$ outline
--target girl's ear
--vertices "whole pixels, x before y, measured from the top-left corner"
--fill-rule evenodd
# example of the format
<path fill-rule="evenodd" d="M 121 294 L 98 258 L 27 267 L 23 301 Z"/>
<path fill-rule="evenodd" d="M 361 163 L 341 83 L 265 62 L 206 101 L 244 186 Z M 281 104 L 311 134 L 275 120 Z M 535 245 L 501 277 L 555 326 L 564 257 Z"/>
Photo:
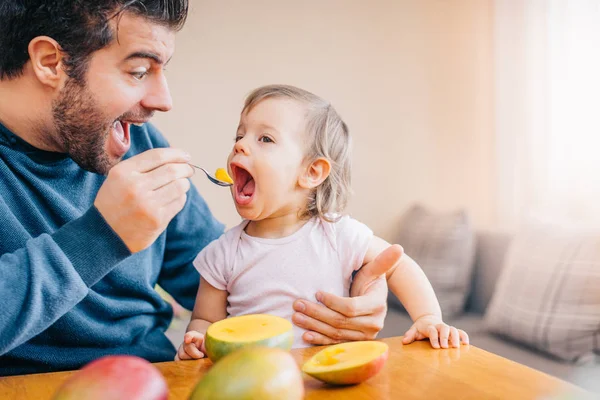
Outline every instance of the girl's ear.
<path fill-rule="evenodd" d="M 299 179 L 299 184 L 302 188 L 309 189 L 313 189 L 320 185 L 329 175 L 331 170 L 331 164 L 327 159 L 323 158 L 319 158 L 314 161 L 307 167 L 305 171 Z"/>

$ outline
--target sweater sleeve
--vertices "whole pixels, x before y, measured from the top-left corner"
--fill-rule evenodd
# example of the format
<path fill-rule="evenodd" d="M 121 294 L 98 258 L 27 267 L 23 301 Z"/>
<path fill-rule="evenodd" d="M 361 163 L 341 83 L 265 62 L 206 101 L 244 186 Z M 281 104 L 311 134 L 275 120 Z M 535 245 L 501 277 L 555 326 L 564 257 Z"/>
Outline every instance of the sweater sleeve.
<path fill-rule="evenodd" d="M 4 354 L 42 332 L 79 303 L 88 294 L 88 289 L 114 268 L 121 261 L 130 256 L 130 251 L 108 224 L 95 207 L 91 207 L 87 212 L 80 217 L 66 224 L 52 234 L 43 234 L 26 242 L 25 246 L 13 252 L 0 256 L 0 289 L 3 305 L 0 309 L 0 355 Z"/>
<path fill-rule="evenodd" d="M 193 265 L 193 261 L 199 252 L 211 242 L 221 236 L 225 227 L 214 217 L 205 201 L 192 183 L 187 195 L 186 204 L 170 223 L 166 231 L 166 242 L 163 263 L 159 277 L 158 284 L 170 294 L 180 304 L 188 310 L 192 310 L 194 305 L 199 283 L 199 274 Z M 150 146 L 154 148 L 161 147 L 168 147 L 169 143 L 152 124 L 145 124 L 144 129 L 148 129 L 148 136 L 152 142 Z"/>

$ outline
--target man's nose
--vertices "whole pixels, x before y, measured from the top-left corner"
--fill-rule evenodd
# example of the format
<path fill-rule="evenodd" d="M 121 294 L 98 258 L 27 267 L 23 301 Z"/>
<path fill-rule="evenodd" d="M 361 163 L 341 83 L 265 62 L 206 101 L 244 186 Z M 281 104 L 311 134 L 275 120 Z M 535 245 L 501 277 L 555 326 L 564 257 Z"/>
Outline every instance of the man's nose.
<path fill-rule="evenodd" d="M 144 108 L 166 112 L 172 109 L 172 99 L 166 77 L 161 73 L 152 83 L 142 101 L 141 104 Z"/>

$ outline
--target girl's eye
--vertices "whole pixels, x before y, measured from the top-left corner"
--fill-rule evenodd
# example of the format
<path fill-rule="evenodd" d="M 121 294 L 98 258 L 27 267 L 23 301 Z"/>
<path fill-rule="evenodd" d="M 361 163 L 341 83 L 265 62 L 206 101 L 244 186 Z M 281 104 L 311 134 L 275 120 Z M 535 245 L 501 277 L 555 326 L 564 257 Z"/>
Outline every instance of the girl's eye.
<path fill-rule="evenodd" d="M 237 142 L 243 138 L 243 136 L 239 135 L 237 135 L 234 140 L 236 141 L 234 142 Z"/>
<path fill-rule="evenodd" d="M 260 142 L 267 143 L 272 143 L 274 142 L 270 137 L 266 136 L 262 136 L 259 140 Z"/>
<path fill-rule="evenodd" d="M 138 71 L 129 73 L 136 79 L 139 80 L 145 79 L 144 78 L 148 73 L 148 71 L 146 70 L 142 71 Z"/>

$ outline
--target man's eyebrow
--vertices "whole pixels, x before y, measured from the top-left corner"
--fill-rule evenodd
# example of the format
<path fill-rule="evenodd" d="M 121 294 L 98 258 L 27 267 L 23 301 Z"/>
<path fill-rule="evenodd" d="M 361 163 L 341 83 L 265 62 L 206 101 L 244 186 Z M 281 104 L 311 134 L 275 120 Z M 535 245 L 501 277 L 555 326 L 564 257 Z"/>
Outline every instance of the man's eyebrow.
<path fill-rule="evenodd" d="M 131 60 L 129 59 L 139 58 L 150 59 L 157 63 L 158 64 L 163 64 L 163 61 L 161 57 L 157 54 L 152 52 L 138 51 L 140 52 L 134 52 L 127 56 L 125 60 Z M 164 65 L 166 65 L 170 62 L 171 58 L 168 58 L 170 59 L 165 62 L 164 61 Z"/>

